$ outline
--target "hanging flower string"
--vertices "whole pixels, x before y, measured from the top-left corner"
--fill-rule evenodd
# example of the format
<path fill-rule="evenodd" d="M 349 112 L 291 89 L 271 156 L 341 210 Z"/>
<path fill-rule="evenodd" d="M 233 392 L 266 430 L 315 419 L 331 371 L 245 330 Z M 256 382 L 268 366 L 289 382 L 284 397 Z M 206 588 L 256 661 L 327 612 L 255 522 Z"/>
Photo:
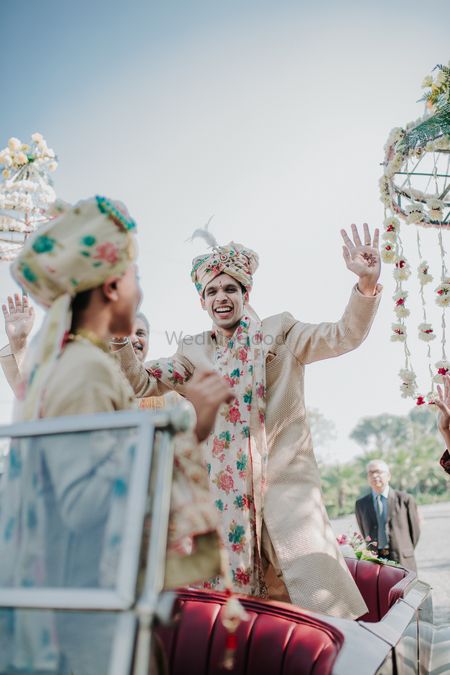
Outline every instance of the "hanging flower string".
<path fill-rule="evenodd" d="M 400 370 L 399 375 L 401 380 L 401 384 L 400 388 L 403 399 L 404 398 L 412 397 L 413 399 L 416 395 L 416 376 L 414 372 L 411 368 L 406 367 L 406 368 Z"/>
<path fill-rule="evenodd" d="M 401 395 L 415 399 L 417 406 L 434 402 L 434 386 L 450 369 L 446 354 L 446 323 L 445 310 L 450 304 L 450 277 L 447 273 L 442 231 L 450 228 L 450 63 L 449 66 L 437 66 L 435 76 L 427 76 L 422 85 L 427 90 L 423 98 L 428 109 L 422 117 L 402 128 L 398 127 L 391 131 L 384 148 L 385 154 L 383 175 L 380 180 L 380 196 L 385 208 L 383 243 L 381 254 L 383 262 L 393 265 L 393 276 L 395 280 L 395 291 L 393 295 L 395 320 L 391 325 L 391 341 L 402 343 L 404 354 L 404 367 L 399 371 Z M 417 324 L 418 337 L 426 346 L 426 355 L 432 388 L 426 395 L 417 390 L 417 378 L 411 360 L 406 322 L 410 313 L 406 283 L 411 275 L 410 263 L 404 252 L 400 230 L 400 219 L 410 226 L 416 226 L 419 261 L 417 274 L 422 311 L 422 320 Z M 427 314 L 425 286 L 434 280 L 427 263 L 422 254 L 419 227 L 432 227 L 438 229 L 438 239 L 442 265 L 440 283 L 435 289 L 434 296 L 436 304 L 442 308 L 441 331 L 441 359 L 432 367 L 431 343 L 436 342 L 436 332 Z M 437 165 L 442 158 L 446 160 L 447 169 Z M 421 190 L 411 183 L 417 177 Z M 433 169 L 428 169 L 431 158 Z"/>
<path fill-rule="evenodd" d="M 415 398 L 417 386 L 416 381 L 416 375 L 412 366 L 411 359 L 411 353 L 408 346 L 405 319 L 410 315 L 410 310 L 406 306 L 408 292 L 403 287 L 403 282 L 409 279 L 411 273 L 410 266 L 404 255 L 402 241 L 400 235 L 400 221 L 396 218 L 385 218 L 384 224 L 387 236 L 395 237 L 396 256 L 393 275 L 396 281 L 396 290 L 393 297 L 394 301 L 394 311 L 399 322 L 393 325 L 393 334 L 390 339 L 403 342 L 405 361 L 404 367 L 400 370 L 399 375 L 401 382 L 400 389 L 402 397 L 407 398 Z"/>
<path fill-rule="evenodd" d="M 423 395 L 418 395 L 416 401 L 416 405 L 421 405 L 434 402 L 434 388 L 433 371 L 431 363 L 431 349 L 430 342 L 436 338 L 432 325 L 428 322 L 424 290 L 424 286 L 431 282 L 433 278 L 429 272 L 428 263 L 423 258 L 421 246 L 421 239 L 419 230 L 418 228 L 416 237 L 418 254 L 420 262 L 418 267 L 417 274 L 420 286 L 420 295 L 422 306 L 423 322 L 418 325 L 418 338 L 427 343 L 427 354 L 428 369 L 431 382 L 431 390 L 425 399 Z"/>
<path fill-rule="evenodd" d="M 382 236 L 384 240 L 384 242 L 381 253 L 382 259 L 387 264 L 395 263 L 398 257 L 397 250 L 398 246 L 397 241 L 400 226 L 400 222 L 397 218 L 394 217 L 390 218 L 385 218 L 384 225 L 384 232 Z"/>
<path fill-rule="evenodd" d="M 393 333 L 391 336 L 391 341 L 395 341 L 404 342 L 406 339 L 406 328 L 404 324 L 402 323 L 393 323 L 392 325 L 392 329 Z"/>
<path fill-rule="evenodd" d="M 437 372 L 433 379 L 436 383 L 444 383 L 443 376 L 448 374 L 450 370 L 450 364 L 445 358 L 443 360 L 436 362 L 435 366 L 437 370 Z"/>
<path fill-rule="evenodd" d="M 441 343 L 442 359 L 435 364 L 437 371 L 433 378 L 433 382 L 443 383 L 443 376 L 448 374 L 450 370 L 450 365 L 447 360 L 446 351 L 446 320 L 445 311 L 450 302 L 450 280 L 447 275 L 447 270 L 445 258 L 446 253 L 444 248 L 441 227 L 438 232 L 438 242 L 441 258 L 441 283 L 436 289 L 436 304 L 442 308 L 441 327 Z"/>

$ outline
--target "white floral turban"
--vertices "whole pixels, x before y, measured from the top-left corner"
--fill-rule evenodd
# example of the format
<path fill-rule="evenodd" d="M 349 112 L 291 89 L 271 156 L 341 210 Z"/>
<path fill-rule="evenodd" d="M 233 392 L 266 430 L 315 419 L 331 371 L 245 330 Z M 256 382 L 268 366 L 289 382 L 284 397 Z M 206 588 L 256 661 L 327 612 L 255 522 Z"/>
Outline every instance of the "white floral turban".
<path fill-rule="evenodd" d="M 20 254 L 11 266 L 12 275 L 37 303 L 48 309 L 46 318 L 36 338 L 36 345 L 29 368 L 30 376 L 26 403 L 32 399 L 32 405 L 25 406 L 27 417 L 35 417 L 38 413 L 40 395 L 51 368 L 63 347 L 66 333 L 70 330 L 72 319 L 72 300 L 78 293 L 98 287 L 109 277 L 124 274 L 136 256 L 137 250 L 133 234 L 135 223 L 121 203 L 97 196 L 72 206 L 66 204 L 55 207 L 59 215 L 41 226 L 26 242 Z"/>
<path fill-rule="evenodd" d="M 98 286 L 109 276 L 124 273 L 135 256 L 133 240 L 131 233 L 135 226 L 124 207 L 103 197 L 96 196 L 72 206 L 60 205 L 61 215 L 41 226 L 26 242 L 20 254 L 11 266 L 12 275 L 21 286 L 26 289 L 37 303 L 47 308 L 61 295 L 66 294 L 72 297 L 81 292 Z"/>
<path fill-rule="evenodd" d="M 223 246 L 215 246 L 211 253 L 198 256 L 193 260 L 192 265 L 191 277 L 200 296 L 202 296 L 205 289 L 209 282 L 220 274 L 225 273 L 232 277 L 242 284 L 249 293 L 253 284 L 253 275 L 257 268 L 259 263 L 258 255 L 253 251 L 235 242 L 231 242 Z"/>

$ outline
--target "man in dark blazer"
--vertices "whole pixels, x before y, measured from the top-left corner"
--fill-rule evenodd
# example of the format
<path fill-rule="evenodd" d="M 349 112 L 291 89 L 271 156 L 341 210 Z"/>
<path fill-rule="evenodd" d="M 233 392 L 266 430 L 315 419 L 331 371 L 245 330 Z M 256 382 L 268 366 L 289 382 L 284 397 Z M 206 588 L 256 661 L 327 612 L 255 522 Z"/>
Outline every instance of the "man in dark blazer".
<path fill-rule="evenodd" d="M 379 556 L 392 560 L 411 570 L 417 571 L 414 550 L 420 537 L 420 526 L 417 508 L 414 498 L 407 493 L 395 490 L 389 486 L 390 474 L 389 468 L 383 460 L 372 460 L 367 467 L 368 479 L 371 490 L 369 494 L 357 500 L 355 506 L 355 513 L 360 531 L 365 538 L 369 537 Z"/>

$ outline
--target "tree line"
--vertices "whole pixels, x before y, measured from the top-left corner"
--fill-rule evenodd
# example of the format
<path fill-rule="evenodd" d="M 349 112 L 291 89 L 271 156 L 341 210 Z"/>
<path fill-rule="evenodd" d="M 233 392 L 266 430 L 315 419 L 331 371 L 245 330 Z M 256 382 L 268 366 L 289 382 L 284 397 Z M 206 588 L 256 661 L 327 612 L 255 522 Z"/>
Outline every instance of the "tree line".
<path fill-rule="evenodd" d="M 390 467 L 392 476 L 391 483 L 393 487 L 413 494 L 417 502 L 421 504 L 450 499 L 450 479 L 440 466 L 439 461 L 444 449 L 442 440 L 437 430 L 435 409 L 423 406 L 412 410 L 407 416 L 385 414 L 362 418 L 350 434 L 351 439 L 355 441 L 361 449 L 361 453 L 349 462 L 326 464 L 319 461 L 324 499 L 330 518 L 353 513 L 355 500 L 368 492 L 366 465 L 371 459 L 378 458 L 384 459 Z M 315 419 L 312 425 L 320 428 L 323 417 L 314 410 Z"/>

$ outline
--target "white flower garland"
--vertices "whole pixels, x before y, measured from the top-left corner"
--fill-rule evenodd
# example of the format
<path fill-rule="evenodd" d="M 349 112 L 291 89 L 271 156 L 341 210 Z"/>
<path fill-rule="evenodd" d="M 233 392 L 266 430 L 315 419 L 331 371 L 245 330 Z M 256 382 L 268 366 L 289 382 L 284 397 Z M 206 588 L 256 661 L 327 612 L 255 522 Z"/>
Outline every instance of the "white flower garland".
<path fill-rule="evenodd" d="M 450 303 L 450 278 L 445 278 L 439 285 L 435 290 L 437 296 L 435 299 L 436 304 L 441 307 L 447 307 Z"/>
<path fill-rule="evenodd" d="M 50 180 L 49 174 L 55 171 L 58 165 L 54 151 L 48 147 L 46 142 L 41 133 L 34 133 L 31 138 L 31 144 L 23 143 L 20 139 L 13 137 L 9 139 L 7 147 L 0 151 L 0 163 L 2 180 L 0 184 L 0 233 L 9 234 L 9 238 L 5 238 L 5 234 L 0 234 L 0 260 L 13 260 L 19 252 L 24 240 L 39 224 L 48 219 L 47 213 L 50 205 L 55 202 L 56 196 Z M 21 239 L 17 239 L 18 235 L 22 235 Z"/>
<path fill-rule="evenodd" d="M 415 398 L 417 405 L 434 403 L 434 383 L 441 382 L 444 374 L 450 373 L 450 364 L 446 356 L 446 329 L 445 310 L 450 304 L 450 278 L 447 273 L 442 235 L 444 230 L 450 229 L 450 195 L 446 180 L 443 191 L 438 191 L 436 157 L 443 151 L 450 152 L 450 134 L 439 135 L 434 139 L 408 144 L 409 134 L 429 119 L 430 115 L 438 112 L 443 100 L 450 101 L 450 67 L 437 66 L 438 72 L 434 80 L 431 75 L 424 79 L 422 86 L 429 89 L 424 98 L 428 109 L 424 116 L 402 128 L 396 127 L 390 133 L 385 146 L 384 172 L 379 182 L 381 200 L 385 207 L 384 229 L 381 256 L 384 263 L 394 265 L 393 276 L 396 282 L 396 288 L 393 297 L 396 321 L 391 325 L 391 341 L 403 343 L 405 366 L 399 371 L 401 396 Z M 409 225 L 438 228 L 438 241 L 441 253 L 442 267 L 440 283 L 435 289 L 435 303 L 442 308 L 442 334 L 441 338 L 442 358 L 434 364 L 435 372 L 431 365 L 430 343 L 436 339 L 434 328 L 427 318 L 424 287 L 434 281 L 427 262 L 422 257 L 419 232 L 417 229 L 417 244 L 420 262 L 417 269 L 422 307 L 423 320 L 418 326 L 418 338 L 427 344 L 427 356 L 432 388 L 426 395 L 417 392 L 417 378 L 412 366 L 405 320 L 411 313 L 407 305 L 408 291 L 402 286 L 411 276 L 410 265 L 404 253 L 400 233 L 400 219 Z M 434 165 L 433 174 L 418 174 L 431 176 L 424 191 L 412 187 L 410 179 L 424 157 L 432 153 Z M 422 131 L 418 131 L 415 138 L 426 138 Z M 430 183 L 435 189 L 434 193 L 427 192 Z M 410 161 L 414 163 L 412 170 L 408 169 Z M 396 181 L 399 175 L 404 182 Z"/>

